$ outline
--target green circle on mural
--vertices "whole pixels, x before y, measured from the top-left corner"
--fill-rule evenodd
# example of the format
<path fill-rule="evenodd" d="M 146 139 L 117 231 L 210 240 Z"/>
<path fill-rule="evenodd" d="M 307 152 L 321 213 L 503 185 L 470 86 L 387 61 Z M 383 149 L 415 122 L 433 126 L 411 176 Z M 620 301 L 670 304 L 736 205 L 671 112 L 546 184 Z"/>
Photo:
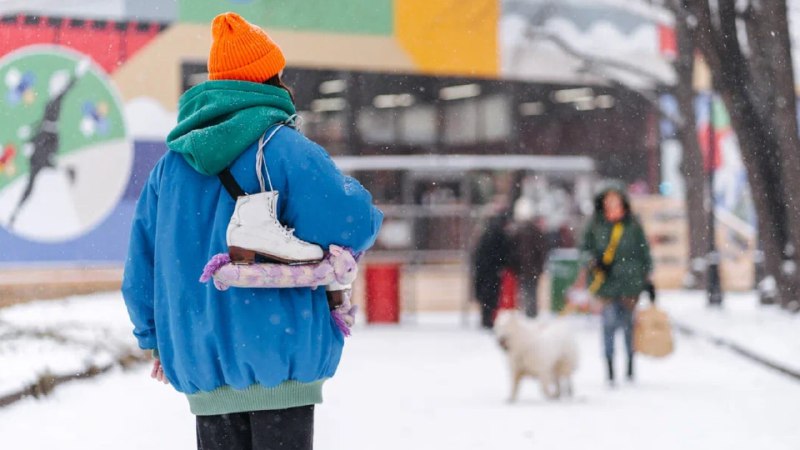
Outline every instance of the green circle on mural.
<path fill-rule="evenodd" d="M 0 226 L 18 236 L 35 241 L 59 242 L 76 238 L 95 228 L 117 205 L 127 186 L 133 161 L 132 147 L 127 135 L 122 107 L 117 92 L 102 69 L 87 56 L 70 49 L 56 46 L 30 46 L 12 53 L 0 59 L 0 190 Z"/>

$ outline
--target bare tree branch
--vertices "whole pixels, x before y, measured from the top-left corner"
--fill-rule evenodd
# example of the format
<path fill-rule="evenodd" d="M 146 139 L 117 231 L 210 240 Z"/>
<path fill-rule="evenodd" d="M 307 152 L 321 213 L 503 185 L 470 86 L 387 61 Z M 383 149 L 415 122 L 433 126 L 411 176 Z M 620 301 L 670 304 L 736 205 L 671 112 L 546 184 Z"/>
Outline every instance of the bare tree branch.
<path fill-rule="evenodd" d="M 629 73 L 651 81 L 655 84 L 662 84 L 662 80 L 656 75 L 631 64 L 606 58 L 597 57 L 580 51 L 571 46 L 567 41 L 555 34 L 530 25 L 525 32 L 526 37 L 532 40 L 540 39 L 548 41 L 554 44 L 567 54 L 581 61 L 584 66 L 582 70 L 602 78 L 606 82 L 615 87 L 628 90 L 634 91 L 659 111 L 662 116 L 678 128 L 682 128 L 685 122 L 683 118 L 663 108 L 657 97 L 648 91 L 637 89 L 625 84 L 604 72 L 609 68 Z"/>

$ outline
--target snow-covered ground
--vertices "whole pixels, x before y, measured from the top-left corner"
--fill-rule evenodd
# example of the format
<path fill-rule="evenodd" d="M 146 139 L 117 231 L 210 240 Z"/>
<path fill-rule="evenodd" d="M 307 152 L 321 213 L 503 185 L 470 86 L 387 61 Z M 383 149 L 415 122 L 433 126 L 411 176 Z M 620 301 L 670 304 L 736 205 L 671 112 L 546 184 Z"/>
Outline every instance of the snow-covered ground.
<path fill-rule="evenodd" d="M 338 375 L 326 385 L 325 403 L 316 410 L 316 449 L 521 449 L 525 448 L 592 449 L 793 449 L 800 448 L 800 431 L 795 413 L 800 409 L 800 383 L 762 367 L 703 340 L 676 336 L 676 354 L 663 360 L 639 358 L 637 383 L 612 390 L 604 385 L 597 319 L 581 317 L 572 320 L 581 348 L 581 366 L 576 376 L 576 399 L 558 402 L 544 401 L 535 382 L 524 382 L 518 404 L 506 404 L 509 386 L 504 356 L 490 334 L 459 325 L 457 314 L 421 314 L 415 325 L 358 327 L 348 343 Z M 93 380 L 75 382 L 59 388 L 45 400 L 26 400 L 0 410 L 0 449 L 87 449 L 194 448 L 194 423 L 184 399 L 172 390 L 149 379 L 146 366 L 130 372 L 116 371 Z M 102 311 L 114 329 L 125 320 L 124 308 L 118 296 L 110 295 L 104 307 L 92 306 L 85 311 Z M 101 296 L 87 300 L 89 304 L 103 302 Z M 4 355 L 0 354 L 0 368 L 7 368 Z M 10 320 L 2 309 L 0 319 Z M 41 308 L 38 317 L 49 317 Z M 677 303 L 665 297 L 663 303 Z"/>
<path fill-rule="evenodd" d="M 692 329 L 704 336 L 720 339 L 733 343 L 764 358 L 796 372 L 800 374 L 800 314 L 790 314 L 776 306 L 760 306 L 755 293 L 725 293 L 723 308 L 710 308 L 706 306 L 707 299 L 704 291 L 688 292 L 674 291 L 661 294 L 661 305 L 668 311 L 675 321 Z"/>
<path fill-rule="evenodd" d="M 81 372 L 93 365 L 102 366 L 113 362 L 120 354 L 137 349 L 131 334 L 131 326 L 119 295 L 101 294 L 92 296 L 76 297 L 58 301 L 37 302 L 0 309 L 0 397 L 20 389 L 34 382 L 41 374 L 64 375 Z"/>

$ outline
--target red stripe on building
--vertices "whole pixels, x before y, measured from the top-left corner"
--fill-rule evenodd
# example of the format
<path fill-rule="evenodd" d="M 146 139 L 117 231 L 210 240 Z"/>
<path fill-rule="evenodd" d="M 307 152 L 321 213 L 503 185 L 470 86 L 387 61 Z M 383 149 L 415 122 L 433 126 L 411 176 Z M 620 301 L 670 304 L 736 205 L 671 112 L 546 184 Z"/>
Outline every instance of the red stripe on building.
<path fill-rule="evenodd" d="M 39 44 L 53 44 L 68 47 L 90 56 L 108 73 L 112 73 L 146 45 L 156 36 L 166 28 L 166 24 L 154 22 L 127 22 L 92 20 L 87 20 L 76 18 L 54 18 L 34 16 L 9 16 L 0 18 L 0 57 L 24 47 Z"/>

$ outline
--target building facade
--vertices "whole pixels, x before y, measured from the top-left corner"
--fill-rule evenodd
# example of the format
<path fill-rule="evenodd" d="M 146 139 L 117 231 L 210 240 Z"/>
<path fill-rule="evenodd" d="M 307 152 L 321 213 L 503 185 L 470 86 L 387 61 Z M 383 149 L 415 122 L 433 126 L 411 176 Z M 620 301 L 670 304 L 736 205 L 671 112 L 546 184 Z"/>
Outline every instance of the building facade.
<path fill-rule="evenodd" d="M 285 79 L 293 89 L 305 133 L 336 155 L 497 154 L 591 156 L 601 175 L 645 184 L 655 190 L 660 181 L 659 107 L 652 101 L 675 81 L 670 64 L 675 51 L 670 18 L 648 2 L 607 0 L 353 0 L 286 2 L 267 0 L 130 1 L 105 2 L 101 8 L 41 4 L 38 10 L 4 6 L 0 20 L 0 244 L 0 262 L 120 263 L 124 258 L 132 209 L 149 171 L 165 150 L 164 138 L 175 122 L 177 100 L 185 90 L 206 79 L 205 64 L 210 42 L 209 22 L 217 14 L 229 9 L 266 28 L 288 57 Z M 47 110 L 59 106 L 60 116 L 50 120 L 61 139 L 53 165 L 36 162 L 34 138 Z M 391 201 L 398 193 L 379 188 L 378 201 Z"/>

